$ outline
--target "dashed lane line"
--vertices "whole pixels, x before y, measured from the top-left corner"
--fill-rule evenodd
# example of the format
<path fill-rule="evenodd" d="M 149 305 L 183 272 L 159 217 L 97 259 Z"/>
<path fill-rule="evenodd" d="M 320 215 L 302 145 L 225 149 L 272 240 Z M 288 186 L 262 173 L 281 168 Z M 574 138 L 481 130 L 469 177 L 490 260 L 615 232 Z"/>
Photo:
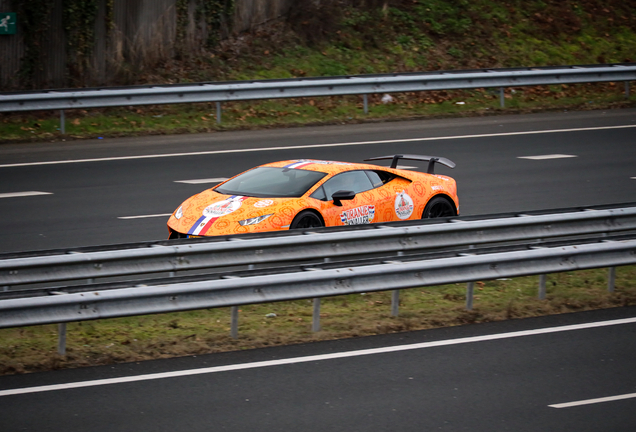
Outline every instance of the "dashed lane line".
<path fill-rule="evenodd" d="M 140 219 L 147 218 L 164 217 L 168 217 L 172 215 L 172 213 L 168 213 L 166 214 L 158 214 L 148 215 L 128 216 L 119 217 L 117 218 L 123 220 Z"/>
<path fill-rule="evenodd" d="M 32 196 L 46 195 L 50 195 L 54 194 L 50 192 L 32 191 L 26 191 L 24 192 L 0 193 L 0 198 L 6 198 L 23 197 Z"/>
<path fill-rule="evenodd" d="M 397 165 L 396 169 L 403 169 L 408 170 L 413 169 L 417 169 L 419 168 L 415 166 L 401 165 Z M 386 166 L 386 168 L 389 168 L 389 166 Z"/>
<path fill-rule="evenodd" d="M 208 179 L 202 179 L 184 180 L 174 181 L 175 183 L 194 184 L 202 184 L 215 183 L 219 183 L 228 180 L 227 178 L 210 178 Z"/>
<path fill-rule="evenodd" d="M 599 398 L 577 401 L 565 403 L 548 405 L 549 407 L 556 408 L 566 408 L 578 406 L 608 402 L 621 400 L 633 398 L 636 398 L 636 393 L 632 393 L 630 394 L 626 394 L 614 396 Z"/>
<path fill-rule="evenodd" d="M 518 157 L 518 159 L 539 160 L 561 159 L 564 158 L 573 158 L 577 157 L 576 155 L 556 154 L 549 154 L 545 155 L 527 156 L 522 156 Z"/>

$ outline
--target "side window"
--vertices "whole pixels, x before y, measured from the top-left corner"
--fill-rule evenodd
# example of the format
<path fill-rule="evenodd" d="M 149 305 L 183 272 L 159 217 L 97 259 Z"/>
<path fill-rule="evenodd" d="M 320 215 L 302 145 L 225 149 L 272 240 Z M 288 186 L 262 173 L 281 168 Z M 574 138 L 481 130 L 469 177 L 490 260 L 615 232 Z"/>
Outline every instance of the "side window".
<path fill-rule="evenodd" d="M 355 192 L 357 194 L 368 190 L 373 189 L 373 185 L 365 171 L 351 171 L 342 173 L 335 176 L 323 184 L 324 191 L 327 200 L 331 200 L 332 194 L 335 192 L 342 190 Z"/>
<path fill-rule="evenodd" d="M 321 186 L 313 192 L 310 196 L 312 198 L 323 201 L 327 201 L 326 194 L 325 196 L 324 188 Z"/>
<path fill-rule="evenodd" d="M 388 172 L 382 171 L 366 171 L 373 184 L 374 188 L 376 188 L 388 183 L 396 177 L 394 174 Z"/>
<path fill-rule="evenodd" d="M 371 181 L 374 189 L 375 188 L 382 186 L 384 183 L 376 171 L 365 171 Z"/>

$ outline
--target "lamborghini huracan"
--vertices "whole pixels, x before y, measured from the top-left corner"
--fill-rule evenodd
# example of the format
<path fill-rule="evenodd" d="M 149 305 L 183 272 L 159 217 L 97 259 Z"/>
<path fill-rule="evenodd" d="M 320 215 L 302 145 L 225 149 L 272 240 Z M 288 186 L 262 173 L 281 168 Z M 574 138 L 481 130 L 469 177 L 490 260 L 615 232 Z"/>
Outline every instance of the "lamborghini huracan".
<path fill-rule="evenodd" d="M 367 164 L 303 159 L 274 162 L 255 167 L 185 200 L 168 219 L 169 238 L 186 238 L 331 226 L 348 225 L 455 216 L 460 212 L 456 184 L 454 178 L 433 173 L 437 163 L 454 169 L 455 163 L 443 157 L 404 154 L 371 158 L 364 161 L 392 160 L 390 167 Z M 400 159 L 428 161 L 428 168 L 426 173 L 397 168 Z"/>

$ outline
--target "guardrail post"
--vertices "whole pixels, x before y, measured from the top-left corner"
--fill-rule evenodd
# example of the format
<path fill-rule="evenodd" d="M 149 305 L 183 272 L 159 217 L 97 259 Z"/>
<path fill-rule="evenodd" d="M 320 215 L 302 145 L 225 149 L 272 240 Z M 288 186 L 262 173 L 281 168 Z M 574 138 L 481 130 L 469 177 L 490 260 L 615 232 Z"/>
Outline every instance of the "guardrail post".
<path fill-rule="evenodd" d="M 238 310 L 238 306 L 232 306 L 231 309 L 231 336 L 234 340 L 238 338 L 238 317 L 239 315 Z"/>
<path fill-rule="evenodd" d="M 615 284 L 616 268 L 614 267 L 610 267 L 608 273 L 608 292 L 614 292 L 615 288 Z"/>
<path fill-rule="evenodd" d="M 399 313 L 399 302 L 400 290 L 393 290 L 392 293 L 391 314 L 392 316 L 397 317 Z"/>
<path fill-rule="evenodd" d="M 60 131 L 62 135 L 65 135 L 65 114 L 64 110 L 60 110 Z"/>
<path fill-rule="evenodd" d="M 500 101 L 500 107 L 503 108 L 505 107 L 505 100 L 504 91 L 504 87 L 500 87 L 499 91 Z"/>
<path fill-rule="evenodd" d="M 544 300 L 546 297 L 546 287 L 547 275 L 543 274 L 539 276 L 539 294 L 538 296 L 540 300 Z"/>
<path fill-rule="evenodd" d="M 364 93 L 363 98 L 364 114 L 368 114 L 368 95 Z"/>
<path fill-rule="evenodd" d="M 221 104 L 220 102 L 216 102 L 216 116 L 217 124 L 221 124 L 222 114 L 222 109 Z"/>
<path fill-rule="evenodd" d="M 66 323 L 59 323 L 58 326 L 58 354 L 62 356 L 66 355 Z"/>
<path fill-rule="evenodd" d="M 321 299 L 319 298 L 314 298 L 313 301 L 313 310 L 312 331 L 316 332 L 320 331 L 320 313 Z"/>
<path fill-rule="evenodd" d="M 627 100 L 630 96 L 630 82 L 628 81 L 626 81 L 624 82 L 625 86 L 625 97 Z"/>
<path fill-rule="evenodd" d="M 62 356 L 66 355 L 66 323 L 58 323 L 58 354 Z M 67 293 L 63 291 L 53 291 L 49 294 L 56 295 L 64 295 Z"/>
<path fill-rule="evenodd" d="M 470 310 L 469 311 L 473 309 L 473 300 L 474 288 L 475 282 L 468 282 L 466 290 L 466 310 Z"/>

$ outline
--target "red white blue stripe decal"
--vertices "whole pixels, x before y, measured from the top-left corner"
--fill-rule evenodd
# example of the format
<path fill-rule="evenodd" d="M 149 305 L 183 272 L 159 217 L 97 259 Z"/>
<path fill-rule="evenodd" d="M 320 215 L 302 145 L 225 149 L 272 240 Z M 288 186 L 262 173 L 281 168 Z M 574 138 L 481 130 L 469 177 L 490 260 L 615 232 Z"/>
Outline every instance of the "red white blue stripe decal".
<path fill-rule="evenodd" d="M 198 234 L 201 235 L 205 235 L 212 225 L 219 217 L 213 217 L 208 220 Z"/>
<path fill-rule="evenodd" d="M 316 163 L 313 161 L 299 161 L 285 166 L 284 168 L 299 168 L 309 165 Z"/>

